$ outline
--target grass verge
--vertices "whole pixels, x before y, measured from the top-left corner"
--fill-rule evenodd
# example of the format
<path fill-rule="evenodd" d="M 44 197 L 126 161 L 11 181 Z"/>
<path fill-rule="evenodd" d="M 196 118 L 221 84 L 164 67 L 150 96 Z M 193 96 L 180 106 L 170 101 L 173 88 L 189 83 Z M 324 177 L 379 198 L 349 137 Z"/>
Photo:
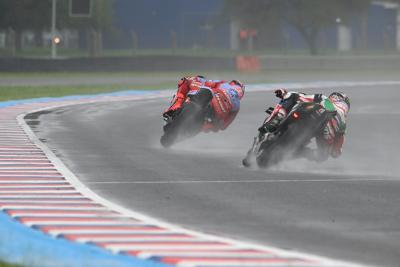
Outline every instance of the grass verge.
<path fill-rule="evenodd" d="M 180 72 L 124 72 L 100 73 L 0 73 L 0 101 L 47 97 L 58 97 L 72 95 L 79 95 L 105 93 L 126 90 L 156 90 L 170 88 L 176 88 L 176 83 L 179 78 L 184 76 L 197 74 L 192 71 Z M 311 81 L 355 81 L 400 80 L 397 70 L 365 70 L 361 71 L 355 70 L 328 71 L 324 70 L 286 71 L 265 71 L 257 73 L 219 72 L 200 73 L 211 79 L 222 79 L 227 80 L 234 79 L 238 79 L 246 84 L 259 83 L 304 82 Z"/>
<path fill-rule="evenodd" d="M 2 261 L 0 261 L 0 267 L 21 267 L 21 265 L 12 264 L 6 263 Z"/>
<path fill-rule="evenodd" d="M 125 90 L 155 90 L 160 89 L 171 88 L 174 86 L 170 83 L 164 83 L 166 84 L 150 85 L 116 85 L 118 84 L 110 85 L 94 85 L 60 86 L 0 86 L 0 101 L 4 101 L 24 99 L 38 98 L 45 97 L 59 97 L 73 95 L 86 95 L 103 93 L 107 93 Z"/>

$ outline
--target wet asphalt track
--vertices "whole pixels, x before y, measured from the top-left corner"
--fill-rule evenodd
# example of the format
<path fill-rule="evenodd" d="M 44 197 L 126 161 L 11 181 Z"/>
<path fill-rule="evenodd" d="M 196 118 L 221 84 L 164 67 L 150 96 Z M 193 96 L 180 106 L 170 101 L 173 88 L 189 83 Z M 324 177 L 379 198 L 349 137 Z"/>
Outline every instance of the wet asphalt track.
<path fill-rule="evenodd" d="M 180 144 L 169 150 L 161 148 L 158 141 L 162 127 L 161 112 L 169 104 L 169 99 L 84 105 L 61 108 L 40 116 L 39 121 L 30 121 L 34 130 L 82 181 L 101 196 L 129 208 L 188 228 L 218 235 L 351 261 L 380 266 L 400 266 L 400 157 L 398 153 L 400 146 L 400 111 L 397 106 L 400 99 L 400 87 L 379 88 L 379 95 L 373 87 L 345 89 L 352 100 L 347 139 L 343 156 L 339 159 L 320 164 L 298 160 L 285 163 L 270 170 L 244 169 L 240 163 L 251 143 L 257 127 L 264 118 L 263 110 L 275 101 L 270 92 L 246 94 L 238 118 L 227 131 L 216 134 L 204 134 Z M 331 90 L 321 90 L 325 94 Z"/>

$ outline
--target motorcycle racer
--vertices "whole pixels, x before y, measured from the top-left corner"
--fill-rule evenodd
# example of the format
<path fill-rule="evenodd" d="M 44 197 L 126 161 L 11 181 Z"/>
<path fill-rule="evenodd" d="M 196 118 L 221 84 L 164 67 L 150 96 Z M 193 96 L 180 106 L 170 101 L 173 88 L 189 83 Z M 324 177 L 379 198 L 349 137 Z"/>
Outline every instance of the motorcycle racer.
<path fill-rule="evenodd" d="M 346 123 L 347 117 L 350 107 L 350 102 L 348 97 L 342 92 L 334 92 L 327 97 L 321 94 L 306 94 L 298 92 L 290 92 L 285 89 L 279 89 L 275 90 L 275 96 L 281 99 L 264 123 L 259 129 L 260 133 L 273 132 L 280 123 L 297 103 L 302 102 L 313 102 L 321 104 L 327 111 L 335 111 L 337 115 L 326 124 L 321 133 L 316 136 L 317 151 L 305 147 L 302 151 L 297 152 L 299 156 L 302 156 L 314 161 L 323 161 L 327 160 L 329 156 L 336 158 L 340 156 L 342 152 L 342 147 L 344 143 L 344 138 L 346 130 Z"/>
<path fill-rule="evenodd" d="M 196 94 L 201 89 L 208 89 L 213 93 L 213 97 L 210 103 L 210 113 L 207 117 L 207 121 L 203 125 L 202 130 L 206 132 L 212 131 L 216 132 L 220 130 L 225 130 L 233 121 L 240 109 L 240 101 L 244 95 L 245 89 L 244 84 L 237 80 L 233 80 L 229 82 L 222 80 L 206 80 L 202 75 L 196 75 L 198 76 L 186 77 L 181 78 L 178 82 L 178 88 L 171 105 L 163 114 L 164 117 L 171 116 L 182 107 L 187 98 Z"/>

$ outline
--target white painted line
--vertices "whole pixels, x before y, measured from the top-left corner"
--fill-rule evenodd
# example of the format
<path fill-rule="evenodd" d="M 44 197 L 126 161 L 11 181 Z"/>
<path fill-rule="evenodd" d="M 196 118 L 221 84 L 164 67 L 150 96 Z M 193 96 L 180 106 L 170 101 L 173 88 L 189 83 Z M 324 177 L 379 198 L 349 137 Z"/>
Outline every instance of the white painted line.
<path fill-rule="evenodd" d="M 13 156 L 20 155 L 24 155 L 28 156 L 35 155 L 40 154 L 38 155 L 43 155 L 43 152 L 39 150 L 33 150 L 29 149 L 25 150 L 18 150 L 4 149 L 0 149 L 0 156 L 10 155 Z"/>
<path fill-rule="evenodd" d="M 47 184 L 63 184 L 71 186 L 70 185 L 70 184 L 66 182 L 65 181 L 64 179 L 42 180 L 34 180 L 16 179 L 0 179 L 0 186 L 1 188 L 3 184 L 11 184 L 9 185 L 16 184 L 30 184 L 34 185 Z"/>
<path fill-rule="evenodd" d="M 8 167 L 0 166 L 0 173 L 4 174 L 5 173 L 56 173 L 58 172 L 54 170 L 58 170 L 53 166 L 37 166 L 39 167 L 34 166 L 20 167 L 22 166 Z"/>
<path fill-rule="evenodd" d="M 45 231 L 55 236 L 73 234 L 102 234 L 106 233 L 113 234 L 146 234 L 154 232 L 155 233 L 171 233 L 171 231 L 162 229 L 156 231 L 152 230 L 139 230 L 141 229 L 135 230 L 126 230 L 122 229 L 118 230 L 106 229 L 107 228 L 103 229 L 98 229 L 100 230 L 94 229 L 73 229 L 51 230 Z"/>
<path fill-rule="evenodd" d="M 26 180 L 21 179 L 9 180 L 11 179 L 6 180 L 2 179 L 0 181 L 0 190 L 3 189 L 17 189 L 26 190 L 34 188 L 36 189 L 39 188 L 51 188 L 55 189 L 60 188 L 66 189 L 64 188 L 73 188 L 70 183 L 69 183 L 65 180 L 61 179 L 43 180 L 33 181 L 29 181 L 25 183 Z"/>
<path fill-rule="evenodd" d="M 36 161 L 30 162 L 13 162 L 3 161 L 1 158 L 0 161 L 0 167 L 4 165 L 10 165 L 17 166 L 17 168 L 34 168 L 32 167 L 28 167 L 31 165 L 39 166 L 38 168 L 40 168 L 40 164 L 41 165 L 46 167 L 50 166 L 54 166 L 49 162 L 48 161 L 42 162 L 34 162 Z"/>
<path fill-rule="evenodd" d="M 205 249 L 225 249 L 229 247 L 238 247 L 228 244 L 217 244 L 195 245 L 181 245 L 167 244 L 169 245 L 161 244 L 149 244 L 143 243 L 145 244 L 127 244 L 123 245 L 117 244 L 110 244 L 102 246 L 104 247 L 111 250 L 115 252 L 119 252 L 131 250 L 145 250 L 149 249 L 168 250 L 180 250 L 193 251 Z"/>
<path fill-rule="evenodd" d="M 94 205 L 101 205 L 94 202 L 83 197 L 85 200 L 80 200 L 75 198 L 53 199 L 53 197 L 48 197 L 52 199 L 53 200 L 45 200 L 48 198 L 44 197 L 40 197 L 43 199 L 29 199 L 29 200 L 18 198 L 3 199 L 2 195 L 1 197 L 0 195 L 0 204 L 7 203 L 13 204 L 18 205 L 16 204 L 22 203 L 27 204 L 25 203 L 36 204 L 51 205 L 53 204 L 58 205 L 56 204 L 61 204 L 65 205 L 70 204 L 81 204 L 85 205 L 89 204 Z"/>
<path fill-rule="evenodd" d="M 80 195 L 75 195 L 67 194 L 63 193 L 62 195 L 58 194 L 38 194 L 28 195 L 30 194 L 25 195 L 5 194 L 0 194 L 0 201 L 2 201 L 2 198 L 10 198 L 21 199 L 32 198 L 43 199 L 52 198 L 50 199 L 57 198 L 64 199 L 68 198 L 73 199 L 87 199 L 87 197 Z"/>
<path fill-rule="evenodd" d="M 70 190 L 72 190 L 74 189 L 71 185 L 67 183 L 59 184 L 49 184 L 51 185 L 46 184 L 42 184 L 36 185 L 37 184 L 23 185 L 17 185 L 19 184 L 13 185 L 4 185 L 0 183 L 0 191 L 1 193 L 3 189 L 13 188 L 17 189 L 17 188 L 22 190 L 20 191 L 22 191 L 27 188 L 55 188 L 61 188 L 65 189 L 66 188 L 70 188 Z M 8 189 L 7 192 L 9 192 Z"/>
<path fill-rule="evenodd" d="M 48 210 L 77 211 L 105 211 L 103 212 L 110 211 L 110 210 L 104 207 L 100 206 L 84 206 L 86 205 L 78 206 L 70 206 L 51 204 L 39 203 L 42 205 L 32 205 L 26 204 L 22 205 L 10 204 L 6 205 L 0 203 L 0 209 L 5 210 L 9 210 L 11 209 L 15 211 L 18 210 L 37 210 L 44 211 Z M 26 216 L 26 214 L 23 215 Z"/>
<path fill-rule="evenodd" d="M 0 192 L 1 196 L 4 196 L 4 194 L 20 193 L 29 194 L 33 193 L 46 194 L 58 194 L 56 195 L 65 194 L 74 194 L 79 193 L 73 188 L 72 188 L 69 190 L 33 190 L 35 189 L 29 190 L 17 190 L 19 189 L 11 190 L 5 190 L 1 188 L 0 187 Z"/>
<path fill-rule="evenodd" d="M 21 156 L 21 157 L 17 158 L 19 157 L 10 158 L 0 157 L 0 162 L 4 164 L 9 163 L 7 164 L 26 163 L 30 163 L 34 164 L 39 163 L 45 163 L 50 164 L 50 160 L 49 162 L 47 159 L 39 157 L 33 158 L 25 158 Z"/>
<path fill-rule="evenodd" d="M 63 176 L 62 175 L 58 173 L 54 174 L 32 174 L 20 173 L 18 174 L 14 173 L 8 174 L 10 173 L 0 173 L 0 178 L 5 178 L 12 177 L 19 178 L 17 177 L 24 178 L 31 178 L 35 177 L 50 178 L 63 178 Z"/>
<path fill-rule="evenodd" d="M 127 226 L 127 223 L 110 221 L 106 222 L 105 220 L 104 222 L 98 221 L 100 222 L 91 221 L 87 222 L 83 221 L 71 221 L 73 222 L 65 221 L 44 221 L 42 222 L 38 220 L 34 220 L 36 221 L 23 221 L 24 224 L 31 227 L 34 226 L 38 227 L 49 226 L 101 226 L 114 225 Z M 129 223 L 129 225 L 146 225 L 143 223 Z M 64 234 L 69 231 L 68 230 L 64 231 L 65 230 L 58 230 L 59 233 Z M 87 217 L 81 217 L 84 219 Z"/>
<path fill-rule="evenodd" d="M 191 255 L 203 255 L 201 256 L 212 254 L 224 253 L 228 255 L 241 255 L 242 253 L 265 254 L 269 255 L 274 254 L 273 252 L 264 250 L 259 250 L 237 247 L 225 247 L 227 248 L 219 249 L 208 248 L 204 249 L 198 250 L 174 249 L 160 249 L 154 248 L 142 250 L 129 250 L 123 251 L 128 254 L 133 255 L 143 255 L 143 257 L 148 257 L 153 255 L 158 256 L 156 255 L 161 255 L 161 256 L 178 254 L 183 256 L 186 255 L 190 256 Z"/>
<path fill-rule="evenodd" d="M 9 152 L 13 151 L 22 152 L 41 152 L 40 149 L 28 148 L 18 148 L 6 147 L 2 147 L 1 149 L 0 147 L 0 152 Z"/>
<path fill-rule="evenodd" d="M 7 173 L 16 174 L 25 174 L 30 173 L 47 175 L 50 174 L 58 174 L 59 172 L 55 169 L 53 170 L 31 170 L 27 171 L 21 170 L 14 170 L 16 171 L 10 170 L 0 170 L 0 175 L 9 174 Z"/>
<path fill-rule="evenodd" d="M 237 249 L 234 249 L 230 251 L 219 252 L 215 252 L 215 250 L 201 251 L 179 251 L 177 252 L 172 250 L 168 251 L 164 251 L 143 252 L 136 255 L 137 257 L 146 259 L 152 257 L 180 257 L 184 256 L 199 257 L 203 257 L 206 255 L 210 257 L 238 258 L 253 257 L 251 258 L 266 257 L 275 257 L 277 255 L 266 252 L 242 252 Z"/>
<path fill-rule="evenodd" d="M 83 225 L 88 224 L 89 222 L 77 223 L 78 222 L 83 222 L 80 220 L 75 221 L 75 223 L 68 221 L 57 221 L 56 217 L 61 218 L 77 218 L 75 217 L 84 218 L 110 218 L 110 219 L 109 221 L 101 222 L 94 222 L 96 223 L 91 222 L 89 223 L 92 224 L 104 224 L 108 223 L 113 222 L 111 219 L 114 218 L 120 218 L 123 216 L 116 214 L 88 214 L 76 212 L 77 213 L 66 212 L 62 214 L 48 213 L 44 213 L 40 214 L 31 212 L 11 213 L 8 210 L 7 213 L 12 217 L 27 217 L 32 218 L 32 222 L 34 217 L 35 218 L 37 222 L 41 222 L 40 219 L 43 218 L 54 217 L 54 221 L 45 221 L 46 225 L 58 225 L 56 224 L 64 225 L 68 225 L 72 224 Z"/>
<path fill-rule="evenodd" d="M 28 146 L 29 142 L 29 140 L 18 140 L 14 138 L 4 139 L 5 138 L 1 139 L 0 140 L 0 146 L 10 146 L 12 145 L 20 147 L 24 147 L 28 148 L 31 146 Z"/>
<path fill-rule="evenodd" d="M 12 153 L 1 153 L 0 151 L 0 159 L 38 159 L 43 159 L 44 155 L 45 156 L 43 152 L 27 153 L 18 153 L 20 152 Z"/>
<path fill-rule="evenodd" d="M 79 238 L 75 238 L 72 240 L 84 243 L 91 242 L 102 242 L 123 241 L 130 241 L 137 240 L 144 241 L 148 240 L 149 241 L 159 242 L 178 241 L 188 241 L 195 242 L 200 240 L 196 237 L 189 238 L 169 237 L 162 237 L 164 238 L 158 237 L 152 237 L 150 236 L 145 238 L 141 237 L 140 239 L 136 239 L 128 235 L 127 236 L 127 237 L 122 236 L 120 237 L 108 237 L 110 238 L 102 237 L 91 237 Z"/>
<path fill-rule="evenodd" d="M 359 178 L 337 179 L 279 179 L 275 179 L 271 178 L 267 180 L 171 180 L 167 181 L 163 180 L 157 181 L 121 181 L 99 182 L 89 182 L 86 184 L 210 184 L 214 183 L 218 184 L 233 183 L 278 183 L 301 182 L 371 182 L 378 181 L 376 182 L 385 181 L 393 181 L 400 182 L 400 179 L 396 178 L 364 178 L 366 179 Z"/>

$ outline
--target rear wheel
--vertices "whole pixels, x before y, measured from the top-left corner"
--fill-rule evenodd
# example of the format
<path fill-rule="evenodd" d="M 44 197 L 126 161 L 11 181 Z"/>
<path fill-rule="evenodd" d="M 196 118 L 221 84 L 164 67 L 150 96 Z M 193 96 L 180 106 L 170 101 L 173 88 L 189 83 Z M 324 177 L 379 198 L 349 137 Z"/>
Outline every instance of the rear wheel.
<path fill-rule="evenodd" d="M 179 135 L 181 131 L 181 128 L 183 128 L 185 123 L 186 122 L 191 118 L 198 108 L 195 103 L 186 103 L 182 108 L 178 115 L 176 115 L 172 121 L 167 125 L 164 128 L 165 131 L 160 140 L 161 145 L 166 148 L 170 147 L 176 142 Z"/>
<path fill-rule="evenodd" d="M 209 104 L 213 97 L 211 90 L 203 88 L 202 88 L 195 94 L 191 96 L 190 97 L 191 101 L 198 104 L 202 108 L 204 108 Z"/>
<path fill-rule="evenodd" d="M 201 130 L 204 120 L 205 113 L 205 109 L 211 100 L 213 96 L 211 91 L 207 89 L 200 89 L 198 93 L 194 95 L 190 96 L 190 102 L 184 104 L 181 111 L 179 113 L 169 124 L 164 127 L 164 133 L 160 140 L 161 146 L 168 148 L 172 146 L 180 137 L 185 138 L 198 134 Z"/>
<path fill-rule="evenodd" d="M 256 159 L 257 165 L 261 168 L 267 168 L 271 166 L 279 163 L 283 159 L 285 151 L 286 146 L 288 145 L 289 131 L 286 130 L 283 134 L 273 137 L 272 139 L 266 140 L 260 145 L 256 155 Z"/>

